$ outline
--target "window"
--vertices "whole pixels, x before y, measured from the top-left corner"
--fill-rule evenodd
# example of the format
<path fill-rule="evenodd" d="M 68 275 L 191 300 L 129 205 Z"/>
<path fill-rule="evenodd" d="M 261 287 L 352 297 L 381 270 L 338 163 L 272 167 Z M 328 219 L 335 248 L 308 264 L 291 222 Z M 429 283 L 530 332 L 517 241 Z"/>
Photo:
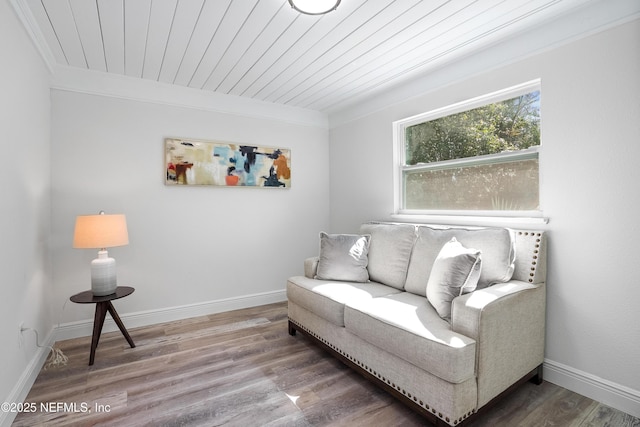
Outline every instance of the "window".
<path fill-rule="evenodd" d="M 402 214 L 455 214 L 531 216 L 532 212 L 539 212 L 539 183 L 538 152 L 540 144 L 540 83 L 535 81 L 396 122 L 394 124 L 394 135 L 396 171 L 396 212 Z"/>

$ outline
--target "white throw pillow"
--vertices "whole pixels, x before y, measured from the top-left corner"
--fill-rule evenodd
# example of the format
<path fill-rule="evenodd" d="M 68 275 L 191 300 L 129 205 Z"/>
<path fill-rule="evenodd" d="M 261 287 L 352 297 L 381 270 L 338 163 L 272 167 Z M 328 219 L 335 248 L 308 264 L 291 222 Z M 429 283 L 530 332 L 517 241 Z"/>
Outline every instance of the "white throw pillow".
<path fill-rule="evenodd" d="M 370 279 L 367 268 L 368 262 L 368 252 L 370 239 L 370 235 L 332 234 L 320 232 L 320 255 L 315 279 L 359 282 L 366 282 Z"/>
<path fill-rule="evenodd" d="M 481 254 L 479 250 L 466 248 L 454 237 L 443 246 L 435 260 L 427 284 L 426 295 L 428 300 L 443 319 L 450 321 L 451 313 L 451 305 L 454 298 L 463 294 L 475 290 L 480 276 L 481 268 Z"/>

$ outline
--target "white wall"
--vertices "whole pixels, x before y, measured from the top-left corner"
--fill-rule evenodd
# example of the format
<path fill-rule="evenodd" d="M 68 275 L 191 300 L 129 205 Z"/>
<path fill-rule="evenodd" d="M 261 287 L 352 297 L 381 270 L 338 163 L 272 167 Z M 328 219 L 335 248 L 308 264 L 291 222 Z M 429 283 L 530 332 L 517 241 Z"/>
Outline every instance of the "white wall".
<path fill-rule="evenodd" d="M 58 321 L 65 323 L 86 320 L 90 326 L 93 307 L 67 303 L 69 296 L 89 288 L 89 263 L 97 254 L 92 250 L 71 249 L 75 215 L 98 213 L 126 213 L 130 240 L 129 246 L 110 248 L 109 253 L 117 260 L 119 284 L 135 286 L 136 293 L 116 303 L 117 309 L 126 321 L 127 314 L 153 311 L 274 292 L 283 297 L 287 276 L 302 272 L 303 258 L 317 253 L 317 232 L 328 227 L 328 128 L 285 123 L 277 120 L 253 118 L 230 114 L 58 90 L 52 90 L 52 243 L 55 295 L 53 302 Z M 164 186 L 164 141 L 164 137 L 182 137 L 291 148 L 292 188 L 282 189 Z"/>
<path fill-rule="evenodd" d="M 388 107 L 332 129 L 330 134 L 331 166 L 331 231 L 336 232 L 354 231 L 363 220 L 388 218 L 393 209 L 392 162 L 392 125 L 393 121 L 537 78 L 542 78 L 542 151 L 540 156 L 541 202 L 550 236 L 548 284 L 546 378 L 640 417 L 640 323 L 637 315 L 640 298 L 640 282 L 635 273 L 637 244 L 640 239 L 640 230 L 637 209 L 640 204 L 640 169 L 637 165 L 640 154 L 640 21 L 636 20 L 578 41 L 455 83 Z M 412 93 L 420 94 L 420 87 L 415 86 Z M 450 73 L 456 74 L 455 64 Z"/>
<path fill-rule="evenodd" d="M 51 310 L 48 303 L 52 288 L 49 247 L 50 225 L 50 150 L 49 146 L 50 118 L 49 78 L 47 69 L 7 1 L 0 1 L 0 57 L 4 58 L 0 71 L 0 121 L 2 156 L 0 187 L 0 234 L 2 241 L 0 247 L 0 335 L 2 346 L 0 353 L 0 402 L 20 402 L 25 396 L 18 394 L 22 389 L 18 385 L 28 382 L 29 365 L 35 363 L 37 356 L 34 333 L 26 332 L 21 343 L 18 332 L 20 322 L 24 322 L 24 326 L 38 329 L 42 343 L 52 330 Z M 6 420 L 13 414 L 0 412 L 0 425 Z"/>
<path fill-rule="evenodd" d="M 133 295 L 117 303 L 120 314 L 148 312 L 179 306 L 282 292 L 287 275 L 302 271 L 302 258 L 317 253 L 317 231 L 354 231 L 363 220 L 388 218 L 392 208 L 391 122 L 402 118 L 538 77 L 542 78 L 543 100 L 542 202 L 550 236 L 546 378 L 605 402 L 615 393 L 622 395 L 622 409 L 632 413 L 640 407 L 640 333 L 636 305 L 640 298 L 640 286 L 634 274 L 634 243 L 640 236 L 634 208 L 640 205 L 639 174 L 634 160 L 640 156 L 640 82 L 640 25 L 637 21 L 536 56 L 389 106 L 332 130 L 329 144 L 326 129 L 252 117 L 55 90 L 50 101 L 48 72 L 7 2 L 0 0 L 0 55 L 12 61 L 0 67 L 0 125 L 4 157 L 0 207 L 2 298 L 0 302 L 0 338 L 4 344 L 0 357 L 0 394 L 5 401 L 20 400 L 30 373 L 37 372 L 37 352 L 30 337 L 19 345 L 18 323 L 38 328 L 43 336 L 58 322 L 91 324 L 93 307 L 71 304 L 67 297 L 89 287 L 89 261 L 95 256 L 91 251 L 70 248 L 75 216 L 102 210 L 127 214 L 131 244 L 109 251 L 118 261 L 120 282 L 137 287 Z M 163 182 L 163 140 L 167 135 L 291 147 L 294 187 L 288 190 L 164 187 Z M 411 95 L 425 92 L 419 87 L 411 87 Z M 624 407 L 624 402 L 636 402 L 636 408 Z"/>

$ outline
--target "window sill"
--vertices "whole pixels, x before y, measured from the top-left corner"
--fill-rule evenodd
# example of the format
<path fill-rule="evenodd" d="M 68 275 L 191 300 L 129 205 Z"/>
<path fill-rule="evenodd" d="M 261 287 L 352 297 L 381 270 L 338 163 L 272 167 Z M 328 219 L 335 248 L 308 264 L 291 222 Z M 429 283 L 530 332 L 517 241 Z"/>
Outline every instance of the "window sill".
<path fill-rule="evenodd" d="M 529 226 L 536 227 L 540 227 L 548 223 L 550 219 L 543 217 L 541 211 L 539 216 L 535 215 L 518 217 L 514 216 L 469 215 L 461 214 L 450 214 L 446 213 L 438 214 L 418 214 L 400 213 L 392 214 L 391 218 L 396 221 L 417 223 L 451 225 L 488 226 L 517 227 L 525 227 Z"/>

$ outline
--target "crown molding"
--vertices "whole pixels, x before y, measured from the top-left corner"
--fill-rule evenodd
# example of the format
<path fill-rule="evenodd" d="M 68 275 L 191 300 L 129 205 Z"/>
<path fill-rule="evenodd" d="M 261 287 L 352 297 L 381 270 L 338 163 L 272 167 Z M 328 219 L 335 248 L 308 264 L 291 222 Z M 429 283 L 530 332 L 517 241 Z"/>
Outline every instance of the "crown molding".
<path fill-rule="evenodd" d="M 507 39 L 499 41 L 482 49 L 474 49 L 471 45 L 464 55 L 460 56 L 455 60 L 448 61 L 444 59 L 438 63 L 427 64 L 412 77 L 408 77 L 404 82 L 390 86 L 375 93 L 352 98 L 347 102 L 337 105 L 329 110 L 329 125 L 332 129 L 391 107 L 422 96 L 438 89 L 517 62 L 640 18 L 640 2 L 636 0 L 600 0 L 587 2 L 584 6 L 571 9 L 563 15 L 544 24 L 519 33 Z"/>
<path fill-rule="evenodd" d="M 298 125 L 328 128 L 328 115 L 318 111 L 294 107 L 209 91 L 201 90 L 145 79 L 116 74 L 65 66 L 55 65 L 50 88 L 57 90 L 82 93 L 194 109 L 261 119 L 274 120 Z"/>
<path fill-rule="evenodd" d="M 59 90 L 97 95 L 209 111 L 284 122 L 299 125 L 328 129 L 328 115 L 319 111 L 289 106 L 208 91 L 204 91 L 165 83 L 122 75 L 94 71 L 57 64 L 53 53 L 47 44 L 46 40 L 25 0 L 9 0 L 16 14 L 43 60 L 51 76 L 51 88 Z"/>
<path fill-rule="evenodd" d="M 25 0 L 8 0 L 15 12 L 17 17 L 22 24 L 33 43 L 43 60 L 50 74 L 53 74 L 56 61 L 52 52 L 49 48 L 44 36 L 39 28 L 33 15 Z"/>

